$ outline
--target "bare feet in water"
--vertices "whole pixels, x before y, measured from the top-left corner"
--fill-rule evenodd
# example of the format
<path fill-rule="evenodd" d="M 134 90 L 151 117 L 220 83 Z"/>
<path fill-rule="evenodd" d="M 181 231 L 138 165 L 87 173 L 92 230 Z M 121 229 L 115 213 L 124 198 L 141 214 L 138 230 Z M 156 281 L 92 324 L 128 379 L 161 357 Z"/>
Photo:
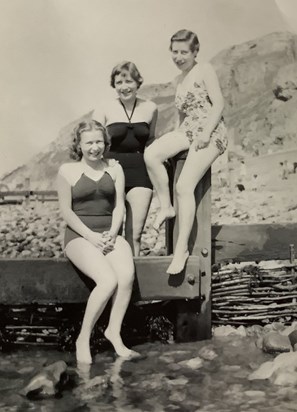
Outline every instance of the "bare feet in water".
<path fill-rule="evenodd" d="M 91 364 L 92 363 L 92 359 L 91 355 L 90 350 L 89 340 L 85 340 L 79 337 L 76 342 L 76 355 L 77 363 Z"/>
<path fill-rule="evenodd" d="M 106 329 L 104 333 L 105 337 L 110 341 L 114 348 L 114 349 L 118 356 L 129 359 L 131 358 L 138 357 L 141 355 L 139 353 L 130 349 L 125 346 L 119 334 L 114 334 L 108 329 Z"/>
<path fill-rule="evenodd" d="M 173 259 L 166 272 L 171 275 L 174 275 L 180 273 L 184 268 L 187 260 L 189 256 L 189 252 L 187 250 L 186 252 L 180 253 L 174 253 Z"/>
<path fill-rule="evenodd" d="M 153 226 L 153 227 L 155 230 L 159 230 L 161 225 L 168 219 L 175 217 L 175 211 L 173 207 L 171 205 L 171 207 L 164 209 L 160 209 L 159 213 L 158 213 L 154 223 Z"/>

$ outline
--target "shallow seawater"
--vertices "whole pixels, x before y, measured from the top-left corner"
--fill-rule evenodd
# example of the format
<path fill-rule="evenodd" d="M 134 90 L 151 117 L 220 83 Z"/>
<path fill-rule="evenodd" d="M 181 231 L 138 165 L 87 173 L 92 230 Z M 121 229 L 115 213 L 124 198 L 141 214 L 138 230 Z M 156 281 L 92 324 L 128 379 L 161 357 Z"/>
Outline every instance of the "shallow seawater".
<path fill-rule="evenodd" d="M 112 352 L 107 351 L 97 354 L 90 368 L 77 369 L 73 353 L 66 353 L 50 350 L 19 350 L 8 354 L 0 353 L 0 411 L 36 411 L 49 412 L 54 411 L 69 412 L 98 411 L 140 412 L 201 411 L 236 412 L 276 412 L 297 411 L 297 392 L 295 388 L 277 386 L 267 381 L 248 381 L 247 376 L 265 361 L 273 358 L 272 355 L 265 354 L 255 346 L 254 339 L 235 335 L 226 337 L 214 338 L 210 341 L 181 344 L 146 343 L 133 348 L 143 354 L 143 358 L 130 361 L 125 361 L 114 356 Z M 68 372 L 71 377 L 71 384 L 63 390 L 59 397 L 40 400 L 30 400 L 18 394 L 34 371 L 58 360 L 65 360 L 68 366 Z M 218 356 L 210 360 L 196 360 L 203 347 L 206 354 L 215 352 Z"/>

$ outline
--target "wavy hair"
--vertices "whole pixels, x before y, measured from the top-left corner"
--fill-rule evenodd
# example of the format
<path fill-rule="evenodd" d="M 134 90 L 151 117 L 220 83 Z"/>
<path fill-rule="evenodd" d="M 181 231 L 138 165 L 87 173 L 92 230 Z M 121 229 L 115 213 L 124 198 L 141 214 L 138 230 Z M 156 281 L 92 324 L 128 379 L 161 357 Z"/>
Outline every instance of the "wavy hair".
<path fill-rule="evenodd" d="M 178 31 L 174 34 L 173 35 L 170 40 L 170 51 L 172 51 L 172 46 L 173 42 L 189 42 L 189 46 L 192 53 L 197 52 L 198 52 L 200 48 L 200 44 L 198 38 L 198 36 L 193 32 L 189 30 L 183 29 Z"/>
<path fill-rule="evenodd" d="M 123 61 L 115 66 L 112 70 L 110 83 L 113 88 L 115 88 L 115 77 L 120 74 L 124 72 L 128 72 L 133 80 L 137 83 L 139 89 L 143 82 L 143 79 L 138 69 L 134 63 L 129 61 Z"/>
<path fill-rule="evenodd" d="M 69 154 L 70 158 L 77 161 L 81 160 L 82 156 L 82 152 L 80 146 L 81 138 L 81 134 L 86 131 L 95 131 L 99 130 L 102 133 L 105 145 L 104 153 L 109 150 L 110 144 L 110 139 L 104 126 L 99 122 L 95 120 L 92 119 L 80 122 L 75 128 L 73 132 L 73 138 L 72 143 L 70 147 Z"/>

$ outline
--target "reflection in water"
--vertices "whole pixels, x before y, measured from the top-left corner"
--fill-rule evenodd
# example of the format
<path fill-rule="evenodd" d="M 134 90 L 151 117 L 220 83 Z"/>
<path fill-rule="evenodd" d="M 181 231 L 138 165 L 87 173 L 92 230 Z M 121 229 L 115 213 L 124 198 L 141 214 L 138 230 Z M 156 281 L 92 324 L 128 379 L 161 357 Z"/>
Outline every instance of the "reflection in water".
<path fill-rule="evenodd" d="M 82 363 L 78 363 L 77 366 L 77 371 L 79 379 L 79 384 L 85 384 L 89 382 L 90 380 L 90 376 L 91 366 L 90 364 Z"/>
<path fill-rule="evenodd" d="M 101 398 L 108 394 L 108 397 L 113 399 L 113 403 L 114 407 L 119 408 L 123 406 L 126 402 L 126 396 L 124 388 L 124 381 L 121 375 L 122 364 L 129 361 L 128 359 L 121 357 L 117 357 L 115 361 L 108 364 L 105 369 L 98 367 L 98 364 L 92 365 L 82 363 L 78 363 L 77 365 L 78 387 L 73 391 L 79 398 L 85 400 L 90 400 L 97 399 L 99 394 Z"/>
<path fill-rule="evenodd" d="M 125 359 L 120 357 L 116 359 L 116 361 L 112 364 L 111 365 L 109 370 L 110 374 L 110 381 L 113 385 L 113 388 L 117 388 L 116 389 L 123 386 L 124 382 L 120 375 L 121 369 L 122 366 L 125 361 L 128 361 Z M 114 396 L 117 397 L 119 396 Z"/>
<path fill-rule="evenodd" d="M 123 358 L 117 358 L 115 362 L 111 365 L 109 370 L 108 373 L 110 373 L 110 381 L 112 385 L 112 395 L 114 399 L 114 405 L 118 410 L 126 404 L 127 400 L 127 399 L 124 387 L 124 381 L 120 375 L 123 363 L 128 361 Z"/>

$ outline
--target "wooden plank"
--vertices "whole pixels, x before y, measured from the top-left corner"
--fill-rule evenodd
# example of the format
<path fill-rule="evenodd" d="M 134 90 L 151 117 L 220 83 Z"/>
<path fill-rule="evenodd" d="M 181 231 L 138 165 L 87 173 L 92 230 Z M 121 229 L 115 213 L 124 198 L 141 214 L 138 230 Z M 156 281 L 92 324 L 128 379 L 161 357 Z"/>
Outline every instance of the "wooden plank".
<path fill-rule="evenodd" d="M 4 191 L 0 191 L 0 197 L 11 196 L 30 196 L 34 195 L 41 196 L 53 196 L 57 197 L 57 191 L 55 190 L 33 190 L 27 189 L 29 190 L 22 190 Z"/>
<path fill-rule="evenodd" d="M 188 261 L 185 270 L 180 274 L 173 276 L 166 274 L 166 270 L 170 263 L 172 258 L 170 256 L 160 257 L 157 256 L 153 257 L 135 258 L 137 281 L 138 297 L 144 300 L 155 299 L 177 299 L 186 298 L 193 299 L 198 297 L 200 288 L 199 283 L 199 258 L 196 256 L 192 256 Z"/>
<path fill-rule="evenodd" d="M 279 260 L 289 259 L 289 245 L 294 243 L 297 248 L 297 223 L 290 224 L 268 224 L 224 225 L 218 225 L 212 226 L 211 235 L 212 233 L 212 262 L 216 263 L 233 260 L 234 259 L 242 261 Z"/>
<path fill-rule="evenodd" d="M 70 262 L 65 259 L 0 259 L 0 281 L 2 286 L 0 290 L 0 304 L 8 304 L 13 305 L 37 302 L 41 304 L 50 303 L 62 303 L 85 302 L 89 295 L 89 287 L 92 287 L 92 283 L 79 273 Z M 188 261 L 186 269 L 182 274 L 172 277 L 165 273 L 170 261 L 170 257 L 143 257 L 135 259 L 136 273 L 135 287 L 133 296 L 134 300 L 175 299 L 187 298 L 192 299 L 199 295 L 199 259 L 193 255 Z M 187 281 L 190 275 L 190 283 Z"/>
<path fill-rule="evenodd" d="M 28 304 L 34 302 L 42 303 L 59 302 L 81 302 L 86 300 L 89 293 L 87 288 L 80 279 L 73 266 L 67 260 L 45 259 L 0 259 L 0 277 L 2 286 L 0 290 L 0 304 Z"/>
<path fill-rule="evenodd" d="M 28 196 L 33 193 L 29 190 L 17 190 L 13 191 L 1 191 L 0 193 L 0 197 L 13 196 Z"/>

